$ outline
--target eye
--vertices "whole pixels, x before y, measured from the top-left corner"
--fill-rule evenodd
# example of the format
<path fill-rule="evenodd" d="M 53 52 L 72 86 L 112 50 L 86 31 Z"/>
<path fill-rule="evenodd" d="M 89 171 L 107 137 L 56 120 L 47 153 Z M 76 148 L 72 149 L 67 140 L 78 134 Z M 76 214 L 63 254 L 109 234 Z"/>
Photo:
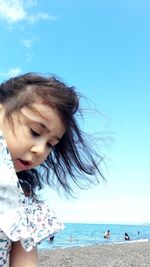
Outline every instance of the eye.
<path fill-rule="evenodd" d="M 31 135 L 34 137 L 37 137 L 41 135 L 35 131 L 34 130 L 30 128 Z"/>

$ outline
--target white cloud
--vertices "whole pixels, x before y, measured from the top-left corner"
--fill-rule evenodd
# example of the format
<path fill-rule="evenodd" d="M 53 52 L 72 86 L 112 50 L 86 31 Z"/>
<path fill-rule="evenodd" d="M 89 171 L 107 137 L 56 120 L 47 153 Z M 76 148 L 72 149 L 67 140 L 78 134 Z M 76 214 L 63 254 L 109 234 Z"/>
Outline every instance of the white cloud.
<path fill-rule="evenodd" d="M 39 12 L 31 14 L 33 5 L 34 6 L 37 6 L 37 1 L 33 0 L 0 0 L 0 19 L 12 25 L 20 22 L 25 21 L 32 23 L 35 23 L 40 20 L 54 20 L 58 18 L 51 16 L 47 13 Z"/>
<path fill-rule="evenodd" d="M 26 60 L 26 62 L 29 62 L 27 63 L 31 62 L 32 59 L 34 54 L 30 51 L 27 51 L 25 54 Z"/>
<path fill-rule="evenodd" d="M 29 62 L 27 63 L 31 62 L 32 59 L 34 54 L 32 50 L 33 45 L 37 40 L 37 38 L 34 38 L 30 39 L 24 39 L 22 42 L 23 46 L 24 45 L 26 49 L 25 58 L 26 56 L 26 62 Z"/>
<path fill-rule="evenodd" d="M 22 1 L 16 0 L 0 0 L 0 18 L 9 23 L 15 23 L 21 21 L 25 19 L 27 15 L 22 3 Z"/>
<path fill-rule="evenodd" d="M 25 6 L 28 8 L 30 8 L 34 6 L 37 6 L 37 0 L 26 0 L 25 2 Z"/>
<path fill-rule="evenodd" d="M 23 45 L 28 49 L 30 49 L 32 47 L 35 40 L 36 39 L 26 39 L 22 41 Z"/>
<path fill-rule="evenodd" d="M 0 76 L 7 78 L 6 77 L 8 78 L 11 77 L 14 77 L 20 74 L 21 74 L 22 71 L 20 67 L 15 67 L 17 68 L 12 68 L 6 72 L 0 72 Z"/>
<path fill-rule="evenodd" d="M 40 20 L 55 20 L 58 18 L 54 16 L 50 16 L 49 14 L 40 12 L 29 16 L 28 15 L 28 20 L 32 23 L 34 23 Z"/>

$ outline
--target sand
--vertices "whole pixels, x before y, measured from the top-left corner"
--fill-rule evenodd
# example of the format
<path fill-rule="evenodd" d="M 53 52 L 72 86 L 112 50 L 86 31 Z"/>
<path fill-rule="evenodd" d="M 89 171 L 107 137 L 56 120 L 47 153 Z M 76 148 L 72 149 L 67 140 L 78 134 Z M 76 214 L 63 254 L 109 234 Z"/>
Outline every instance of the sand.
<path fill-rule="evenodd" d="M 104 245 L 100 245 L 77 248 L 58 249 L 45 251 L 39 251 L 40 265 L 42 267 L 99 267 L 126 267 L 134 266 L 137 267 L 150 267 L 150 242 L 144 242 L 134 243 L 130 243 L 122 244 Z"/>

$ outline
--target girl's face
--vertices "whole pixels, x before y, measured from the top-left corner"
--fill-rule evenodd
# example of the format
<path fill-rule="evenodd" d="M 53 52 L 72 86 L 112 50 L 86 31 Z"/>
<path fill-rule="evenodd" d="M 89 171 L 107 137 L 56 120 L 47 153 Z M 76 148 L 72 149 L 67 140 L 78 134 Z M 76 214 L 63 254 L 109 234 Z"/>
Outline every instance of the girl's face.
<path fill-rule="evenodd" d="M 10 125 L 5 118 L 5 110 L 4 106 L 0 105 L 0 127 L 2 131 L 12 158 L 13 162 L 16 172 L 30 169 L 36 167 L 44 162 L 54 146 L 58 143 L 64 134 L 66 129 L 56 109 L 50 106 L 46 105 L 39 101 L 37 101 L 31 106 L 36 110 L 32 110 L 32 111 L 25 107 L 21 109 L 21 114 L 13 114 L 12 116 L 14 127 L 14 129 L 11 129 Z"/>

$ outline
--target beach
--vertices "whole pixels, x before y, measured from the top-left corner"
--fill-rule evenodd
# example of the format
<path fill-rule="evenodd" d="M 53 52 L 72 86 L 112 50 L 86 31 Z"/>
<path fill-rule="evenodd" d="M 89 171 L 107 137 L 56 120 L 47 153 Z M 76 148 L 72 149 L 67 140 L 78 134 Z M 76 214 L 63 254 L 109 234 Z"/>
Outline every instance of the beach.
<path fill-rule="evenodd" d="M 118 244 L 100 245 L 81 247 L 69 248 L 63 249 L 43 250 L 39 252 L 40 263 L 40 267 L 98 267 L 128 267 L 132 266 L 139 267 L 146 267 L 150 266 L 150 242 L 138 242 L 133 243 L 127 242 L 128 243 Z"/>

